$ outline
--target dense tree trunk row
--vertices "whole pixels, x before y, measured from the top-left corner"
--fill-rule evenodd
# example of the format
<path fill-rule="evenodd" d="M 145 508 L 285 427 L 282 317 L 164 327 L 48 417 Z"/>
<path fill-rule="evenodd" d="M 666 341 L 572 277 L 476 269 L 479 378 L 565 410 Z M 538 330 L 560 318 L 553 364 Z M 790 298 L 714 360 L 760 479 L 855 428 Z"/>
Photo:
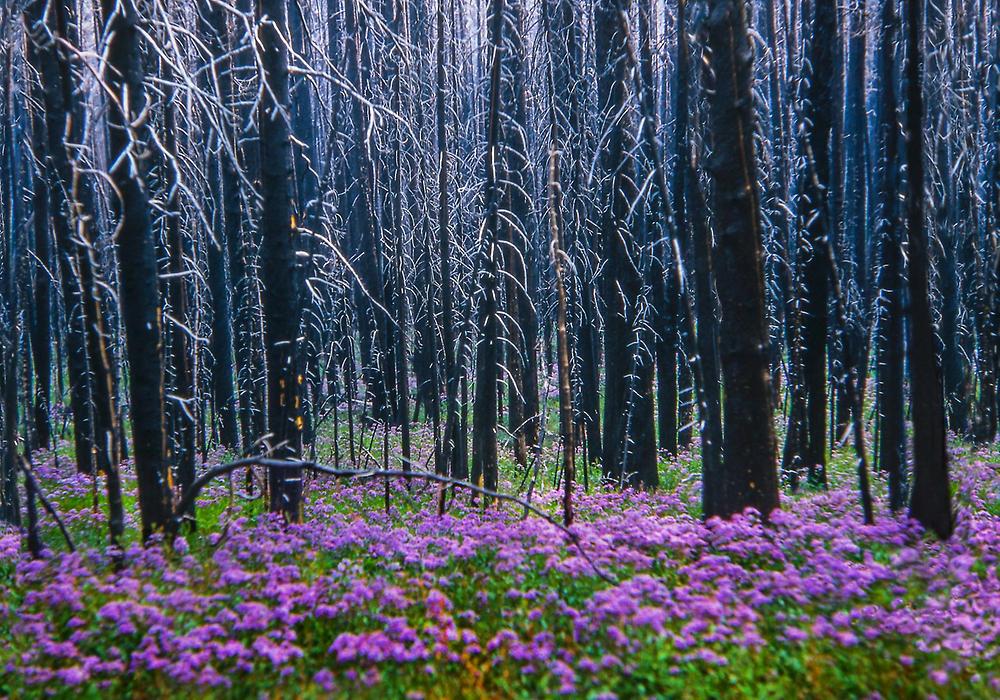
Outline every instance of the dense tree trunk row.
<path fill-rule="evenodd" d="M 998 432 L 997 227 L 1000 223 L 1000 10 L 983 0 L 852 0 L 848 2 L 737 0 L 538 0 L 386 0 L 371 6 L 352 0 L 30 0 L 2 22 L 3 359 L 3 518 L 17 520 L 18 456 L 72 438 L 76 468 L 104 482 L 112 540 L 121 539 L 125 522 L 119 473 L 129 426 L 144 537 L 174 523 L 173 507 L 213 448 L 290 459 L 306 454 L 364 466 L 397 458 L 403 469 L 427 468 L 496 489 L 535 488 L 547 447 L 558 439 L 563 457 L 549 477 L 563 488 L 564 518 L 571 522 L 574 487 L 656 489 L 666 466 L 689 450 L 701 457 L 705 517 L 778 508 L 781 487 L 822 489 L 839 477 L 832 454 L 849 438 L 857 454 L 860 499 L 867 518 L 873 489 L 944 537 L 951 529 L 945 430 L 986 443 Z M 301 473 L 275 468 L 265 484 L 271 509 L 299 522 L 306 507 Z M 875 455 L 875 481 L 868 485 L 867 451 Z"/>

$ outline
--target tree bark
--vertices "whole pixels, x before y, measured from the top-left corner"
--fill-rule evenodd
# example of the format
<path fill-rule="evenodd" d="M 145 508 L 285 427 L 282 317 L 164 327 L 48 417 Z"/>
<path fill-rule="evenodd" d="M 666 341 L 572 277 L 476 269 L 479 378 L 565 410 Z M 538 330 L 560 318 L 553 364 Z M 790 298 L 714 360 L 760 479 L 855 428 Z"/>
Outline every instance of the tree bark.
<path fill-rule="evenodd" d="M 914 434 L 914 479 L 909 514 L 944 540 L 951 536 L 953 524 L 951 508 L 941 370 L 935 354 L 935 333 L 931 313 L 928 285 L 928 246 L 924 209 L 925 188 L 924 177 L 923 104 L 923 48 L 922 44 L 923 16 L 921 0 L 906 0 L 907 19 L 905 79 L 906 85 L 905 122 L 908 138 L 906 143 L 907 189 L 906 216 L 908 240 L 909 341 L 908 352 Z"/>
<path fill-rule="evenodd" d="M 164 413 L 164 381 L 162 351 L 162 310 L 159 297 L 156 257 L 145 178 L 146 170 L 144 149 L 149 148 L 149 127 L 143 112 L 146 107 L 138 14 L 133 0 L 101 0 L 105 27 L 107 66 L 104 78 L 113 98 L 108 105 L 108 140 L 111 164 L 110 179 L 117 192 L 113 206 L 118 216 L 117 241 L 120 288 L 127 356 L 130 369 L 130 399 L 134 458 L 136 467 L 143 540 L 166 526 L 170 517 Z"/>
<path fill-rule="evenodd" d="M 620 16 L 629 12 L 628 0 L 601 0 L 595 8 L 598 102 L 602 105 L 601 132 L 607 134 L 600 156 L 603 181 L 604 214 L 601 229 L 604 273 L 601 285 L 604 310 L 605 381 L 603 472 L 605 481 L 652 488 L 657 486 L 658 479 L 656 458 L 653 395 L 654 359 L 652 355 L 642 271 L 638 270 L 639 248 L 631 229 L 630 210 L 637 194 L 631 150 L 627 100 L 628 60 L 625 34 L 621 29 Z"/>
<path fill-rule="evenodd" d="M 92 386 L 88 370 L 85 317 L 82 292 L 77 267 L 77 244 L 73 242 L 73 225 L 74 205 L 66 197 L 73 192 L 74 173 L 69 154 L 63 140 L 69 115 L 75 114 L 73 78 L 68 57 L 55 41 L 40 41 L 43 32 L 51 32 L 54 37 L 68 38 L 72 18 L 64 3 L 54 3 L 49 14 L 45 15 L 46 3 L 36 0 L 26 5 L 24 19 L 33 49 L 27 55 L 39 74 L 45 121 L 45 169 L 48 180 L 49 208 L 56 245 L 56 257 L 67 329 L 64 337 L 70 396 L 70 406 L 74 429 L 74 452 L 77 470 L 88 475 L 94 471 L 94 439 Z"/>
<path fill-rule="evenodd" d="M 478 296 L 477 325 L 479 329 L 476 352 L 475 394 L 473 410 L 472 463 L 472 482 L 495 492 L 498 480 L 497 443 L 499 321 L 498 316 L 498 243 L 500 224 L 501 187 L 500 182 L 502 161 L 500 152 L 500 101 L 503 46 L 504 0 L 492 0 L 490 7 L 489 30 L 490 78 L 486 125 L 486 166 L 484 190 L 484 218 L 482 247 L 477 256 Z"/>
<path fill-rule="evenodd" d="M 807 176 L 806 238 L 804 251 L 803 276 L 805 303 L 802 332 L 803 350 L 803 378 L 807 404 L 805 425 L 807 433 L 802 459 L 807 468 L 809 481 L 814 486 L 826 487 L 827 429 L 827 340 L 828 328 L 829 281 L 825 238 L 834 230 L 829 199 L 832 191 L 830 152 L 836 103 L 834 89 L 836 82 L 835 56 L 839 32 L 836 2 L 814 2 L 808 53 L 810 69 L 806 107 L 806 136 L 815 177 Z"/>
<path fill-rule="evenodd" d="M 721 312 L 720 335 L 720 355 L 724 394 L 723 457 L 724 486 L 718 502 L 720 516 L 737 513 L 748 507 L 756 508 L 765 518 L 779 503 L 772 411 L 762 263 L 762 230 L 753 139 L 752 58 L 744 0 L 711 0 L 706 25 L 712 72 L 715 78 L 708 101 L 713 141 L 710 171 L 714 182 L 712 203 L 717 244 L 715 272 Z"/>
<path fill-rule="evenodd" d="M 264 318 L 264 342 L 267 366 L 268 428 L 273 454 L 283 459 L 297 459 L 301 453 L 301 432 L 303 425 L 301 398 L 303 378 L 299 371 L 299 302 L 297 298 L 296 261 L 299 233 L 293 217 L 288 58 L 285 42 L 288 38 L 284 0 L 259 0 L 257 21 L 260 25 L 261 68 L 266 90 L 258 115 L 262 200 L 261 233 L 261 274 Z M 269 470 L 270 511 L 283 514 L 290 522 L 302 522 L 302 475 L 300 469 L 273 470 Z"/>

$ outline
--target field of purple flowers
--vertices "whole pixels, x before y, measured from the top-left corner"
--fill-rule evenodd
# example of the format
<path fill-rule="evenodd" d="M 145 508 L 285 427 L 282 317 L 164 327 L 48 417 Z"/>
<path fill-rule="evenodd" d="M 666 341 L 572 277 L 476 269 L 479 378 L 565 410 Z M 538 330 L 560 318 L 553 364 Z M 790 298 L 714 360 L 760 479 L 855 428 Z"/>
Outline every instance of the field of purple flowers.
<path fill-rule="evenodd" d="M 999 697 L 1000 688 L 1000 467 L 992 454 L 956 451 L 952 469 L 958 507 L 956 535 L 945 545 L 924 536 L 913 522 L 891 516 L 880 501 L 876 525 L 864 527 L 846 465 L 829 492 L 787 497 L 766 527 L 752 513 L 729 522 L 699 520 L 697 462 L 663 465 L 672 488 L 653 494 L 578 491 L 577 547 L 556 527 L 512 505 L 485 510 L 460 492 L 443 518 L 436 515 L 436 486 L 390 483 L 390 511 L 385 513 L 385 482 L 346 483 L 317 478 L 309 482 L 306 525 L 285 527 L 221 482 L 206 490 L 200 502 L 198 531 L 167 546 L 130 546 L 118 566 L 106 549 L 104 516 L 92 510 L 93 482 L 49 458 L 36 467 L 44 489 L 64 515 L 79 550 L 70 555 L 48 521 L 42 535 L 51 549 L 41 561 L 28 558 L 17 533 L 0 533 L 0 696 L 151 697 L 167 695 L 225 697 L 530 697 L 564 695 L 587 697 Z M 533 501 L 556 512 L 558 493 L 542 491 Z"/>

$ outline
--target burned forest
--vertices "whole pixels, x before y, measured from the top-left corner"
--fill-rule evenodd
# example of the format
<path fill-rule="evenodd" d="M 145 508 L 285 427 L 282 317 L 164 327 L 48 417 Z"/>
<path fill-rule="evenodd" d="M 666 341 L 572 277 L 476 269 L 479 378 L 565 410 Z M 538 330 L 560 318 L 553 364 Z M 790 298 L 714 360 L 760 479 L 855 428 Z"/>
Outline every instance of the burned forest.
<path fill-rule="evenodd" d="M 6 0 L 0 15 L 0 697 L 358 697 L 439 698 L 998 697 L 1000 679 L 1000 3 L 982 0 Z"/>

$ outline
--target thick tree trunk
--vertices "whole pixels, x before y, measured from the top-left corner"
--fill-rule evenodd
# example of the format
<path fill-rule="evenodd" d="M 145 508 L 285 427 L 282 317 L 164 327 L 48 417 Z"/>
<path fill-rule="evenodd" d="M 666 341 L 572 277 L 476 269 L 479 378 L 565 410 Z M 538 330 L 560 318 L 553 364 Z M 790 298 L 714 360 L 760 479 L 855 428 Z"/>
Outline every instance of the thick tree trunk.
<path fill-rule="evenodd" d="M 724 394 L 723 487 L 718 503 L 721 516 L 736 513 L 752 506 L 765 516 L 779 504 L 772 411 L 762 263 L 762 230 L 753 139 L 752 56 L 747 26 L 746 6 L 744 0 L 711 0 L 707 24 L 707 44 L 711 50 L 711 69 L 715 79 L 709 94 L 709 118 L 713 136 L 711 173 L 714 183 L 712 204 L 717 244 L 715 272 L 721 312 L 720 335 L 720 355 Z"/>
<path fill-rule="evenodd" d="M 18 449 L 18 387 L 20 383 L 17 358 L 20 340 L 19 315 L 19 295 L 15 272 L 17 256 L 17 230 L 21 224 L 20 195 L 18 187 L 15 126 L 12 101 L 13 76 L 10 43 L 3 56 L 2 91 L 2 109 L 0 125 L 0 145 L 4 156 L 0 161 L 0 200 L 2 204 L 2 248 L 0 252 L 0 288 L 4 297 L 0 302 L 0 375 L 3 428 L 2 436 L 3 442 L 0 458 L 0 520 L 17 527 L 21 524 L 21 517 L 17 479 L 19 454 Z"/>
<path fill-rule="evenodd" d="M 446 101 L 445 34 L 445 21 L 444 0 L 438 0 L 436 19 L 437 28 L 435 109 L 438 168 L 438 240 L 440 260 L 441 308 L 441 329 L 444 361 L 443 372 L 446 388 L 446 413 L 444 433 L 436 461 L 436 473 L 456 476 L 466 471 L 461 459 L 459 400 L 459 371 L 455 355 L 454 310 L 454 296 L 451 263 L 449 180 Z"/>
<path fill-rule="evenodd" d="M 532 236 L 534 224 L 530 196 L 532 185 L 528 147 L 528 118 L 525 91 L 527 82 L 522 22 L 523 10 L 521 0 L 506 2 L 504 28 L 501 37 L 503 44 L 500 104 L 510 112 L 500 125 L 501 159 L 505 176 L 503 186 L 504 209 L 509 212 L 501 221 L 500 246 L 504 266 L 507 308 L 506 335 L 507 370 L 509 375 L 508 425 L 513 438 L 515 459 L 523 466 L 527 465 L 529 448 L 534 448 L 538 434 L 538 361 L 537 356 L 538 320 L 530 297 L 536 290 Z"/>
<path fill-rule="evenodd" d="M 140 44 L 139 17 L 133 0 L 102 0 L 105 28 L 107 65 L 105 79 L 114 98 L 108 105 L 108 141 L 112 168 L 109 176 L 118 194 L 113 204 L 118 217 L 116 237 L 119 263 L 120 299 L 122 304 L 127 355 L 131 374 L 129 385 L 134 458 L 136 467 L 143 540 L 168 524 L 170 508 L 165 452 L 164 383 L 162 356 L 162 311 L 157 283 L 158 276 L 148 196 L 144 181 L 146 168 L 141 150 L 148 147 L 148 125 L 141 116 L 146 106 Z"/>
<path fill-rule="evenodd" d="M 67 119 L 73 107 L 73 88 L 68 56 L 52 41 L 36 44 L 41 31 L 47 31 L 58 37 L 67 37 L 71 19 L 67 9 L 63 3 L 56 4 L 49 15 L 44 15 L 46 2 L 36 0 L 25 7 L 24 19 L 34 49 L 27 54 L 39 74 L 44 111 L 46 143 L 44 157 L 46 175 L 48 179 L 49 207 L 56 244 L 56 258 L 67 329 L 64 337 L 71 412 L 74 428 L 74 452 L 77 469 L 82 473 L 92 473 L 94 468 L 93 425 L 91 383 L 87 368 L 88 361 L 82 292 L 76 269 L 77 246 L 73 241 L 73 206 L 66 196 L 71 191 L 74 175 L 68 152 L 63 141 Z"/>
<path fill-rule="evenodd" d="M 888 475 L 889 507 L 895 512 L 905 505 L 907 488 L 906 469 L 906 439 L 904 417 L 904 362 L 902 222 L 899 215 L 899 146 L 901 138 L 896 93 L 897 76 L 895 54 L 898 37 L 898 20 L 895 10 L 895 0 L 882 0 L 880 24 L 881 32 L 877 68 L 879 89 L 876 116 L 879 161 L 878 180 L 879 202 L 876 231 L 880 257 L 878 281 L 880 303 L 877 326 L 877 401 L 878 467 Z"/>
<path fill-rule="evenodd" d="M 476 354 L 475 397 L 473 409 L 472 481 L 490 490 L 496 490 L 498 479 L 497 444 L 499 319 L 498 314 L 498 251 L 501 197 L 500 169 L 503 165 L 500 152 L 500 102 L 503 47 L 504 0 L 493 0 L 490 7 L 489 33 L 490 76 L 486 126 L 486 167 L 484 191 L 484 216 L 482 248 L 477 256 L 477 295 L 479 299 L 477 314 L 478 332 Z"/>
<path fill-rule="evenodd" d="M 301 453 L 301 432 L 303 425 L 301 398 L 303 378 L 299 371 L 299 301 L 297 297 L 296 258 L 299 234 L 293 217 L 289 85 L 285 4 L 282 0 L 259 0 L 257 20 L 260 24 L 261 66 L 267 90 L 258 115 L 260 150 L 262 202 L 261 231 L 261 273 L 264 319 L 264 341 L 267 365 L 268 427 L 273 454 L 279 458 L 296 459 Z M 302 469 L 273 469 L 269 471 L 270 511 L 282 513 L 291 522 L 302 522 Z"/>
<path fill-rule="evenodd" d="M 950 537 L 953 526 L 950 497 L 944 407 L 941 371 L 935 353 L 935 334 L 930 306 L 928 274 L 929 270 L 927 234 L 925 225 L 924 198 L 923 95 L 923 47 L 921 43 L 923 17 L 921 0 L 906 0 L 907 15 L 906 95 L 905 123 L 908 136 L 906 148 L 907 184 L 907 200 L 906 205 L 908 244 L 909 337 L 908 354 L 911 389 L 911 406 L 914 428 L 914 481 L 910 504 L 910 515 L 943 539 Z"/>

